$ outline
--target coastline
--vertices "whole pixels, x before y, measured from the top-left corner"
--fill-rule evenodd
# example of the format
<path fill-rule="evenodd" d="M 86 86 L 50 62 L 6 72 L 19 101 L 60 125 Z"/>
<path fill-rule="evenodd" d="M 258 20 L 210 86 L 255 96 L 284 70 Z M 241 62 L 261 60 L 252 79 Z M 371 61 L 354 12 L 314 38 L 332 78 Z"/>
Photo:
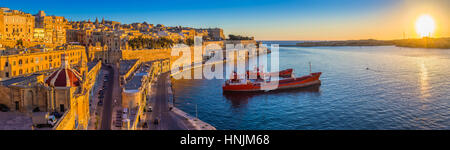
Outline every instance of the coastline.
<path fill-rule="evenodd" d="M 170 78 L 175 75 L 185 71 L 189 71 L 196 68 L 201 67 L 205 65 L 211 65 L 215 64 L 224 63 L 226 62 L 226 58 L 225 60 L 215 62 L 206 64 L 201 63 L 203 64 L 194 63 L 189 66 L 190 67 L 184 68 L 183 66 L 183 69 L 173 73 L 172 72 L 169 74 L 169 78 L 168 82 L 169 86 L 170 84 L 168 94 L 170 100 L 171 98 L 172 103 L 169 103 L 169 107 L 173 108 L 172 109 L 171 111 L 175 113 L 182 121 L 188 121 L 186 122 L 193 126 L 193 130 L 217 130 L 215 127 L 210 124 L 203 121 L 187 113 L 173 105 L 174 100 L 175 100 L 173 92 L 172 84 Z"/>
<path fill-rule="evenodd" d="M 214 126 L 201 120 L 200 119 L 193 116 L 178 108 L 173 105 L 173 101 L 175 100 L 175 95 L 174 97 L 173 90 L 171 80 L 169 80 L 168 82 L 169 86 L 170 84 L 168 93 L 170 100 L 171 98 L 172 103 L 169 103 L 169 107 L 173 107 L 171 111 L 175 113 L 177 116 L 182 118 L 194 127 L 195 130 L 217 130 Z M 175 75 L 185 71 L 190 71 L 193 69 L 205 66 L 206 65 L 211 65 L 225 63 L 227 62 L 227 58 L 222 60 L 205 64 L 201 63 L 202 64 L 197 63 L 193 63 L 189 66 L 185 68 L 183 66 L 183 69 L 173 73 L 171 72 L 169 75 L 170 78 Z M 258 55 L 253 55 L 246 58 L 251 58 L 256 56 Z M 267 51 L 264 55 L 265 55 L 269 54 L 268 53 Z"/>
<path fill-rule="evenodd" d="M 281 47 L 328 47 L 351 46 L 394 46 L 401 47 L 416 48 L 439 49 L 450 49 L 450 38 L 430 38 L 424 37 L 426 38 L 416 39 L 411 39 L 389 40 L 376 40 L 372 39 L 362 40 L 355 40 L 333 41 L 321 41 L 307 42 L 297 43 L 294 45 L 278 45 Z"/>
<path fill-rule="evenodd" d="M 181 118 L 181 121 L 185 121 L 193 127 L 192 130 L 217 130 L 215 127 L 210 124 L 203 121 L 189 114 L 173 105 L 175 98 L 173 91 L 171 80 L 170 79 L 168 81 L 170 86 L 169 87 L 168 96 L 172 103 L 169 103 L 169 107 L 173 108 L 172 109 L 171 111 L 180 118 Z M 221 60 L 223 61 L 212 62 L 214 63 L 203 64 L 197 65 L 194 63 L 188 67 L 173 73 L 171 72 L 168 77 L 170 78 L 175 75 L 185 71 L 189 71 L 192 69 L 199 68 L 197 67 L 202 67 L 205 65 L 211 65 L 215 64 L 224 63 L 227 61 L 225 60 Z"/>
<path fill-rule="evenodd" d="M 168 80 L 169 87 L 168 90 L 169 102 L 171 98 L 172 103 L 170 103 L 168 104 L 169 108 L 173 108 L 171 110 L 176 116 L 179 120 L 191 125 L 191 128 L 188 130 L 217 130 L 215 127 L 210 124 L 203 121 L 196 117 L 192 116 L 178 108 L 173 105 L 174 97 L 172 85 L 171 80 Z"/>

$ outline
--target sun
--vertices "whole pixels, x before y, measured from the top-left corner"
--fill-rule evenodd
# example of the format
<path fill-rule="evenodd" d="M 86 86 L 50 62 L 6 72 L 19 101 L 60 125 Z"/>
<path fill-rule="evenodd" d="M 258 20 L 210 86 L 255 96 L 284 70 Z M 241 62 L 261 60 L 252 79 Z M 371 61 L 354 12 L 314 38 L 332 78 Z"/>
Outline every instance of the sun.
<path fill-rule="evenodd" d="M 430 15 L 426 14 L 419 16 L 416 22 L 415 26 L 417 34 L 421 37 L 431 37 L 435 29 L 435 23 L 433 19 Z"/>

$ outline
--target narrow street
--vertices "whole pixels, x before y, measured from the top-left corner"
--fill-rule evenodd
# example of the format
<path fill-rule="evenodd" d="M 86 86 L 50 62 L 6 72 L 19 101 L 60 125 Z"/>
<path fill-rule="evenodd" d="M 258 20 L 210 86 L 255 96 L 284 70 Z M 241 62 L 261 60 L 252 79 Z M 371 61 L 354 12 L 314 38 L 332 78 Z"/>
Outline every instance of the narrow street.
<path fill-rule="evenodd" d="M 152 98 L 151 105 L 153 109 L 149 116 L 148 114 L 147 120 L 149 127 L 150 130 L 188 130 L 188 128 L 184 123 L 184 122 L 177 119 L 175 114 L 173 112 L 169 111 L 168 98 L 168 81 L 169 73 L 164 73 L 160 75 L 159 75 L 156 86 L 151 89 L 156 89 L 156 94 Z M 157 118 L 161 119 L 160 120 L 158 124 L 154 124 L 154 120 Z"/>
<path fill-rule="evenodd" d="M 106 85 L 104 91 L 105 91 L 104 95 L 103 104 L 103 108 L 101 126 L 100 130 L 111 130 L 112 113 L 113 95 L 113 89 L 115 81 L 114 78 L 117 73 L 115 72 L 113 68 L 105 65 L 106 68 L 109 72 L 109 74 L 106 82 L 104 82 L 104 85 Z"/>
<path fill-rule="evenodd" d="M 100 91 L 104 84 L 103 79 L 104 81 L 104 76 L 109 74 L 109 72 L 103 67 L 102 67 L 99 72 L 99 76 L 96 81 L 95 89 L 93 94 L 93 98 L 90 102 L 90 121 L 89 125 L 88 130 L 97 130 L 101 127 L 99 126 L 101 123 L 101 116 L 103 111 L 102 106 L 98 105 L 100 93 Z"/>

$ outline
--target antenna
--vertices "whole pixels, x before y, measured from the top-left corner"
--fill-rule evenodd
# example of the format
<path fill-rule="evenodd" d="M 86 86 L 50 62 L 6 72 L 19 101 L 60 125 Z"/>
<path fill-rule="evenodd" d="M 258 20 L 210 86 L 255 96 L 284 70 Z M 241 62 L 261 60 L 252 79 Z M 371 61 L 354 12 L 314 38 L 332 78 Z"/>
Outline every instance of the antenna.
<path fill-rule="evenodd" d="M 310 73 L 312 73 L 311 64 L 311 62 L 309 62 L 309 69 Z"/>

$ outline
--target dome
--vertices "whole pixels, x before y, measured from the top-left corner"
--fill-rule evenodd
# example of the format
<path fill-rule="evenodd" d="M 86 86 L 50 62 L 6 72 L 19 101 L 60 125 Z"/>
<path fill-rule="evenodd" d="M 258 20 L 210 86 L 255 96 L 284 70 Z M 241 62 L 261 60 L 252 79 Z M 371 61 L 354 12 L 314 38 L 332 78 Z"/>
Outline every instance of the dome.
<path fill-rule="evenodd" d="M 60 68 L 55 71 L 45 78 L 45 84 L 49 86 L 58 87 L 73 87 L 80 86 L 81 80 L 82 80 L 78 72 L 70 68 L 70 67 L 65 59 L 65 55 L 63 53 L 62 55 L 62 64 Z"/>

